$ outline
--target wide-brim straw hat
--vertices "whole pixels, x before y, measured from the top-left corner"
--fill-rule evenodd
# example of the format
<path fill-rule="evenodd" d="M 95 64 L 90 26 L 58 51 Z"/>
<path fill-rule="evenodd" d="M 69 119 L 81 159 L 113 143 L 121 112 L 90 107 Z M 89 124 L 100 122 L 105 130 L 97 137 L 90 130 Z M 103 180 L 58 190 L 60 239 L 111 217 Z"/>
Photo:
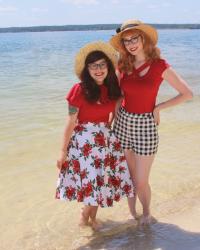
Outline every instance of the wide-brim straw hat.
<path fill-rule="evenodd" d="M 106 54 L 113 64 L 114 67 L 118 66 L 117 65 L 118 58 L 118 54 L 116 50 L 108 43 L 106 43 L 102 41 L 96 41 L 98 42 L 94 42 L 86 44 L 85 46 L 80 49 L 75 58 L 75 72 L 79 79 L 80 79 L 81 74 L 85 66 L 85 61 L 87 57 L 91 52 L 96 51 L 101 51 L 105 54 Z"/>
<path fill-rule="evenodd" d="M 132 20 L 132 19 L 124 22 L 118 30 L 116 35 L 115 35 L 110 39 L 110 43 L 117 51 L 122 52 L 124 51 L 124 48 L 121 41 L 122 37 L 122 35 L 125 31 L 132 30 L 139 30 L 143 32 L 149 37 L 153 44 L 154 45 L 156 45 L 158 40 L 158 34 L 156 29 L 152 26 L 144 23 L 138 20 Z"/>

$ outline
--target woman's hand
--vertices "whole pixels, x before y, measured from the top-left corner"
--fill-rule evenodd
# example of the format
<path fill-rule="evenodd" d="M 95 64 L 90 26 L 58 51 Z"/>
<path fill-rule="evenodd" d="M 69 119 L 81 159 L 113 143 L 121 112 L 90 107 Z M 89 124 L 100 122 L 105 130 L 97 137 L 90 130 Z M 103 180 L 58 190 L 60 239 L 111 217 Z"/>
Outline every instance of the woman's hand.
<path fill-rule="evenodd" d="M 158 106 L 156 106 L 153 111 L 154 120 L 157 125 L 161 124 L 160 123 L 160 110 Z"/>
<path fill-rule="evenodd" d="M 77 118 L 78 112 L 77 110 L 76 113 L 72 113 L 72 111 L 74 112 L 76 108 L 74 107 L 70 107 L 69 114 L 67 118 L 67 121 L 65 126 L 62 145 L 60 155 L 58 158 L 57 162 L 56 166 L 57 164 L 58 169 L 61 169 L 66 160 L 67 150 L 70 139 L 77 122 Z"/>
<path fill-rule="evenodd" d="M 62 166 L 66 160 L 66 152 L 62 151 L 61 151 L 60 155 L 57 161 L 57 167 L 60 171 L 62 167 Z"/>

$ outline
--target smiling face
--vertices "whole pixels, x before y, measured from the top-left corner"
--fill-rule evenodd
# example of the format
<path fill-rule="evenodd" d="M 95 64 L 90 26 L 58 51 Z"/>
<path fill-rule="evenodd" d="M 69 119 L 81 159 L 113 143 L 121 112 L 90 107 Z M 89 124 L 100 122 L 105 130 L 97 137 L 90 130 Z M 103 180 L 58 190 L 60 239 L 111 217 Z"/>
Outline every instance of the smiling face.
<path fill-rule="evenodd" d="M 131 55 L 136 56 L 142 54 L 144 51 L 143 42 L 143 38 L 141 34 L 139 32 L 135 31 L 127 31 L 129 32 L 124 32 L 124 34 L 122 36 L 122 42 L 125 48 Z"/>
<path fill-rule="evenodd" d="M 108 74 L 108 68 L 107 63 L 105 59 L 100 59 L 92 63 L 89 63 L 88 66 L 88 71 L 90 75 L 95 81 L 98 85 L 102 85 L 104 82 L 104 81 Z"/>

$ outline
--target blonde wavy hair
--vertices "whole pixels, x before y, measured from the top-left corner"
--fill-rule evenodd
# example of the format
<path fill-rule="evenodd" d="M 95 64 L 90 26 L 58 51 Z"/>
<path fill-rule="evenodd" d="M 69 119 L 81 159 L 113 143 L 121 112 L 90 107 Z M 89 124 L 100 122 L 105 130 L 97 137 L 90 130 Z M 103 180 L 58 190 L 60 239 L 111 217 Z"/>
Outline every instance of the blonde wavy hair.
<path fill-rule="evenodd" d="M 150 61 L 150 62 L 160 58 L 160 49 L 154 45 L 153 44 L 150 39 L 145 33 L 140 30 L 135 31 L 131 30 L 127 31 L 125 31 L 122 36 L 122 38 L 127 35 L 129 35 L 136 34 L 141 36 L 142 38 L 143 45 L 144 51 L 146 57 L 146 61 Z M 120 53 L 119 62 L 118 67 L 121 72 L 126 72 L 124 73 L 132 72 L 133 68 L 134 68 L 135 56 L 130 54 L 126 49 L 123 43 L 122 41 L 123 53 Z"/>

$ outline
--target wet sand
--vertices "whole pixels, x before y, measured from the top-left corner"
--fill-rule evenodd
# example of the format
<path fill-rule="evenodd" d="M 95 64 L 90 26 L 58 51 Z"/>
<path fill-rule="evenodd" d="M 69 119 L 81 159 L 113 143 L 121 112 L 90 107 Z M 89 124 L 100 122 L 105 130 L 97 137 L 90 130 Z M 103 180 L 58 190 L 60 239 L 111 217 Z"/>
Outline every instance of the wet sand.
<path fill-rule="evenodd" d="M 0 230 L 0 250 L 34 250 L 105 249 L 168 250 L 200 250 L 200 176 L 199 172 L 200 160 L 199 150 L 200 146 L 200 112 L 200 97 L 195 97 L 192 101 L 178 107 L 164 111 L 161 116 L 161 123 L 159 127 L 160 137 L 160 147 L 152 169 L 151 177 L 152 195 L 152 214 L 157 218 L 158 222 L 149 228 L 138 228 L 126 220 L 129 214 L 126 199 L 116 204 L 113 208 L 99 209 L 98 217 L 103 221 L 103 230 L 98 233 L 93 233 L 90 228 L 79 229 L 77 225 L 81 205 L 75 202 L 67 203 L 54 199 L 57 172 L 54 165 L 60 145 L 60 135 L 63 128 L 57 128 L 46 134 L 30 137 L 26 140 L 17 140 L 18 148 L 11 143 L 4 148 L 1 161 L 0 181 L 1 185 L 0 210 L 1 217 Z M 138 211 L 142 212 L 139 204 Z"/>

